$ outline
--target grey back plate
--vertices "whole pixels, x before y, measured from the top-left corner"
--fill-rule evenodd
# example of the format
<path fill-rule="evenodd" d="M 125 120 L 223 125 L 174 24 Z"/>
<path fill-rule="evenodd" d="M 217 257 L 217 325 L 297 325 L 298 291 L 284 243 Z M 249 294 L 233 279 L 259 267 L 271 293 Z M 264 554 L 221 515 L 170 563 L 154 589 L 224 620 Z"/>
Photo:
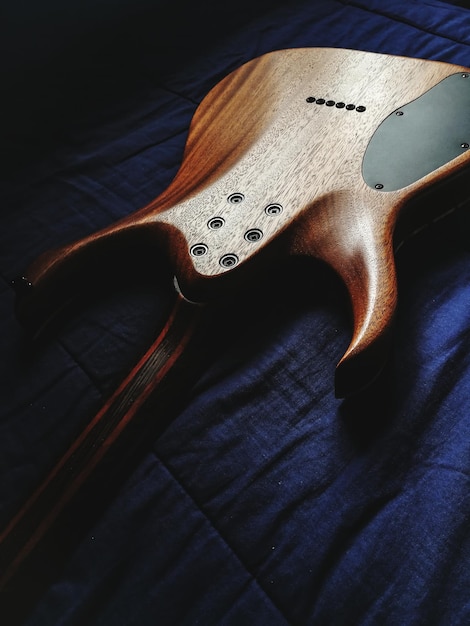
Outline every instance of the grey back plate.
<path fill-rule="evenodd" d="M 380 125 L 375 132 L 365 152 L 362 171 L 364 180 L 370 187 L 388 191 L 398 190 L 422 178 L 458 156 L 470 146 L 470 74 L 459 73 L 447 77 L 420 97 L 390 114 Z"/>

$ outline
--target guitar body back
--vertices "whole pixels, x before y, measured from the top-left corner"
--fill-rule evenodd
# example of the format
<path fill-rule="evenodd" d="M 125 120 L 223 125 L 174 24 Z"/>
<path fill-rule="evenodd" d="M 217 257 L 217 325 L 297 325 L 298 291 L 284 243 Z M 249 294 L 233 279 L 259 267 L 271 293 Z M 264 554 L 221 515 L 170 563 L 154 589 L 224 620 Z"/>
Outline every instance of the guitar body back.
<path fill-rule="evenodd" d="M 340 275 L 350 293 L 354 320 L 352 341 L 336 372 L 336 393 L 343 397 L 361 388 L 378 374 L 386 357 L 397 297 L 392 238 L 398 217 L 413 198 L 467 167 L 469 157 L 470 123 L 464 119 L 470 103 L 470 79 L 464 67 L 435 62 L 340 49 L 305 48 L 276 51 L 252 60 L 230 74 L 211 90 L 197 110 L 192 121 L 180 170 L 168 188 L 146 207 L 101 232 L 40 258 L 30 269 L 26 279 L 36 287 L 23 300 L 20 310 L 35 311 L 35 301 L 51 290 L 57 276 L 64 276 L 67 267 L 95 257 L 102 247 L 121 240 L 127 232 L 144 233 L 166 249 L 183 294 L 194 301 L 213 298 L 222 287 L 233 289 L 248 275 L 267 267 L 273 255 L 308 255 L 325 262 Z"/>

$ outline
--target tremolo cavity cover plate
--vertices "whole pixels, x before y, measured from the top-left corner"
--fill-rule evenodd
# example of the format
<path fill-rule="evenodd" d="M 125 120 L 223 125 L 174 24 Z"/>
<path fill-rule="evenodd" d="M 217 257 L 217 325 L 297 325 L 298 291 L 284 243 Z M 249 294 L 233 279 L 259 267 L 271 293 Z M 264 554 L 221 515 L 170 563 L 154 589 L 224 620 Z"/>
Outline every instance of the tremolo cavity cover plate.
<path fill-rule="evenodd" d="M 369 186 L 387 191 L 398 190 L 413 183 L 459 156 L 463 150 L 469 149 L 470 135 L 470 73 L 461 72 L 446 78 L 415 100 L 393 112 L 383 121 L 375 132 L 367 148 L 363 163 L 363 176 Z"/>

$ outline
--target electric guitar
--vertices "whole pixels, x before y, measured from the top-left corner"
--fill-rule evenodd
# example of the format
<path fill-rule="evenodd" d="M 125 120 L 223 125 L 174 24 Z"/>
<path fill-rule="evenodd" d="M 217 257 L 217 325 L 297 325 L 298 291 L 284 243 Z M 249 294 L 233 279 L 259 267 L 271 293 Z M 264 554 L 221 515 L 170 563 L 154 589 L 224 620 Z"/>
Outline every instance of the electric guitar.
<path fill-rule="evenodd" d="M 203 311 L 224 294 L 243 288 L 244 283 L 273 270 L 279 260 L 290 255 L 310 256 L 329 265 L 342 279 L 350 296 L 353 321 L 352 341 L 335 369 L 335 390 L 338 397 L 347 397 L 371 383 L 386 363 L 397 300 L 397 287 L 394 258 L 397 223 L 412 228 L 436 217 L 435 203 L 428 200 L 442 186 L 458 196 L 470 158 L 470 69 L 450 64 L 348 50 L 313 48 L 281 50 L 263 55 L 232 72 L 208 93 L 193 117 L 181 166 L 171 185 L 149 205 L 105 229 L 39 258 L 17 282 L 17 316 L 27 327 L 38 328 L 55 310 L 63 293 L 107 254 L 136 244 L 158 246 L 169 259 L 178 293 L 173 313 L 158 338 L 0 537 L 0 560 L 5 594 L 14 577 L 107 453 L 183 355 Z"/>

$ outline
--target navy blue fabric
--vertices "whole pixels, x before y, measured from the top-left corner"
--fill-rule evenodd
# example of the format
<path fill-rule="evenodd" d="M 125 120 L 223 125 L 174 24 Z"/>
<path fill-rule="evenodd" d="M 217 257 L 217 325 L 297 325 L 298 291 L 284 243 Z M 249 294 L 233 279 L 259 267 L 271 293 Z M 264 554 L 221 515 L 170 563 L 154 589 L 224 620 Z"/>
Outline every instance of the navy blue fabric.
<path fill-rule="evenodd" d="M 366 394 L 346 403 L 333 397 L 334 366 L 347 346 L 351 331 L 347 300 L 335 277 L 310 263 L 292 263 L 270 277 L 219 324 L 216 355 L 198 377 L 189 402 L 160 437 L 146 447 L 137 466 L 81 536 L 66 564 L 25 623 L 31 626 L 356 624 L 467 624 L 470 620 L 470 275 L 469 222 L 464 210 L 419 234 L 401 249 L 397 258 L 400 296 L 393 353 L 384 379 Z M 34 351 L 13 316 L 14 296 L 9 284 L 39 253 L 94 231 L 141 207 L 164 189 L 177 171 L 191 118 L 198 103 L 221 77 L 251 58 L 274 49 L 303 46 L 344 47 L 470 65 L 470 11 L 434 0 L 313 0 L 230 7 L 208 2 L 185 10 L 182 4 L 150 10 L 147 3 L 139 3 L 126 33 L 126 18 L 119 21 L 120 42 L 101 30 L 92 56 L 70 53 L 68 70 L 59 60 L 30 74 L 32 89 L 21 82 L 22 72 L 8 78 L 17 90 L 9 95 L 10 116 L 2 122 L 7 158 L 1 183 L 0 242 L 0 287 L 1 307 L 0 524 L 5 524 L 151 340 L 165 316 L 170 297 L 165 266 L 155 266 L 152 281 L 138 280 L 85 302 Z"/>

